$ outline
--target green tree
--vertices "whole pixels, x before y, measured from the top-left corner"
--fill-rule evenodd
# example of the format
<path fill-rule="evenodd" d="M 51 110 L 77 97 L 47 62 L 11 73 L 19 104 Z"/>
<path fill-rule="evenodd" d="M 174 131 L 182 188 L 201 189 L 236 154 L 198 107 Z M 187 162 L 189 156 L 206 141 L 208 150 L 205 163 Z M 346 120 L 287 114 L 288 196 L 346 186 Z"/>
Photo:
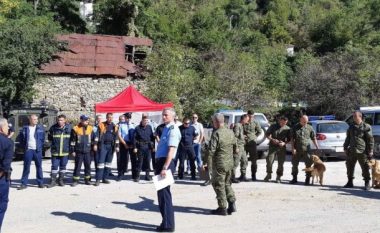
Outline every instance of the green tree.
<path fill-rule="evenodd" d="M 35 14 L 42 16 L 52 15 L 53 19 L 61 25 L 61 28 L 69 32 L 84 33 L 88 31 L 86 27 L 86 22 L 80 15 L 79 8 L 79 4 L 80 0 L 26 0 L 31 4 L 32 4 L 35 10 Z"/>
<path fill-rule="evenodd" d="M 47 16 L 35 16 L 30 5 L 24 4 L 17 9 L 21 12 L 12 12 L 11 18 L 6 18 L 0 25 L 0 83 L 2 87 L 0 94 L 1 98 L 11 102 L 30 101 L 33 95 L 33 84 L 37 79 L 38 75 L 37 68 L 42 64 L 49 61 L 54 53 L 58 52 L 58 43 L 55 39 L 55 35 L 60 32 L 60 28 L 58 24 L 51 21 L 51 18 Z"/>

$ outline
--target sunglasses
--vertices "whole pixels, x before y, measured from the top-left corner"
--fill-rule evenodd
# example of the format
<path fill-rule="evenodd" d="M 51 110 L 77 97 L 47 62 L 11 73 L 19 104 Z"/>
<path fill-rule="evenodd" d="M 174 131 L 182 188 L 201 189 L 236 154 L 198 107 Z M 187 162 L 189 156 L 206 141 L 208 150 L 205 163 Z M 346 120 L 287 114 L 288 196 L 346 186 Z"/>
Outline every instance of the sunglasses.
<path fill-rule="evenodd" d="M 185 122 L 184 125 L 186 125 L 190 124 L 190 122 Z"/>

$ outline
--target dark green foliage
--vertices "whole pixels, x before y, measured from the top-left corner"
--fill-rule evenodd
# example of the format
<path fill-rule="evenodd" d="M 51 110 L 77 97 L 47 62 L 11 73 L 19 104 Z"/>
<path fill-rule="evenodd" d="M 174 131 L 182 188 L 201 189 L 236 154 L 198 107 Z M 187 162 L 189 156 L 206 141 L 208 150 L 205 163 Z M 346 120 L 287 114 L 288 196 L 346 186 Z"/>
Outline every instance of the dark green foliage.
<path fill-rule="evenodd" d="M 8 14 L 0 24 L 0 81 L 1 87 L 0 94 L 0 98 L 12 102 L 31 101 L 33 94 L 33 84 L 36 80 L 38 75 L 37 68 L 42 64 L 50 60 L 52 55 L 58 51 L 58 43 L 54 38 L 56 34 L 60 32 L 58 24 L 53 22 L 49 16 L 38 16 L 34 15 L 33 10 L 30 5 L 23 3 L 9 15 Z"/>

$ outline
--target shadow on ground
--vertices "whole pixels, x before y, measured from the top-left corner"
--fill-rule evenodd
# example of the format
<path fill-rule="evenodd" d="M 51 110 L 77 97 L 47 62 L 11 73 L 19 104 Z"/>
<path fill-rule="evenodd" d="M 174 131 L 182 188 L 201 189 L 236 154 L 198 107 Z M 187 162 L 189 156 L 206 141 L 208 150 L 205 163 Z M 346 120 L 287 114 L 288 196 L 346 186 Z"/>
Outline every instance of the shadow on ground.
<path fill-rule="evenodd" d="M 127 207 L 126 208 L 138 211 L 150 211 L 155 212 L 159 211 L 159 207 L 158 206 L 154 204 L 154 200 L 140 196 L 141 201 L 136 203 L 118 202 L 114 201 L 113 204 L 125 205 Z M 196 214 L 209 215 L 210 213 L 210 209 L 196 207 L 178 206 L 174 206 L 174 210 L 175 212 L 186 213 Z"/>
<path fill-rule="evenodd" d="M 354 187 L 355 188 L 342 188 L 341 186 L 331 185 L 325 185 L 320 188 L 320 190 L 328 191 L 332 191 L 337 193 L 339 195 L 351 196 L 355 196 L 363 198 L 376 199 L 380 200 L 380 193 L 378 189 L 372 189 L 369 191 L 367 191 L 363 190 L 364 184 L 364 182 L 363 181 L 363 185 Z"/>
<path fill-rule="evenodd" d="M 124 220 L 109 218 L 97 215 L 87 213 L 79 212 L 65 213 L 67 212 L 55 211 L 57 212 L 53 212 L 50 214 L 57 216 L 62 216 L 66 217 L 71 220 L 90 224 L 97 228 L 105 229 L 124 228 L 137 230 L 142 231 L 155 231 L 156 227 L 157 226 L 149 224 L 134 222 L 135 221 Z"/>

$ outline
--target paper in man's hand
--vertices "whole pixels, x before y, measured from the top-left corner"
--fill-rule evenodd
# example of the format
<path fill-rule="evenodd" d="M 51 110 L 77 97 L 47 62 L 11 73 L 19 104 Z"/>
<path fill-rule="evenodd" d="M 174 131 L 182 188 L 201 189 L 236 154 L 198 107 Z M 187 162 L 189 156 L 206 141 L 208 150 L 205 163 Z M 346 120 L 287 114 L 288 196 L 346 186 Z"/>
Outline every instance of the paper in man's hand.
<path fill-rule="evenodd" d="M 172 184 L 174 184 L 174 178 L 170 169 L 166 171 L 166 176 L 164 177 L 160 176 L 162 175 L 157 175 L 153 177 L 153 182 L 156 189 L 156 191 L 158 191 Z"/>

